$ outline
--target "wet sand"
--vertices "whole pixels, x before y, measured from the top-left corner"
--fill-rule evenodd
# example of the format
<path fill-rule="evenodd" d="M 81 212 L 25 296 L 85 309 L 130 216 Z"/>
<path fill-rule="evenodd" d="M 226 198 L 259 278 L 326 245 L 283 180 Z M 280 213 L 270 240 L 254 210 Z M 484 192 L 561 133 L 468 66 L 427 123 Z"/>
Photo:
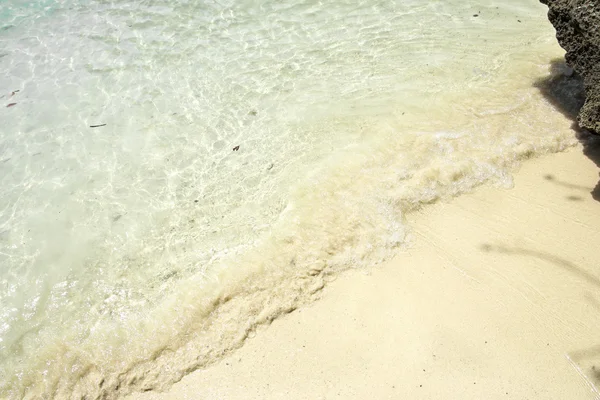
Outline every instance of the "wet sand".
<path fill-rule="evenodd" d="M 427 206 L 407 217 L 412 230 L 410 244 L 395 259 L 371 269 L 348 271 L 326 286 L 319 301 L 291 313 L 262 328 L 238 350 L 211 367 L 191 373 L 165 393 L 148 392 L 131 396 L 136 399 L 395 399 L 600 399 L 600 290 L 600 201 L 595 188 L 599 178 L 594 154 L 586 156 L 581 146 L 564 152 L 527 161 L 515 174 L 514 189 L 482 187 L 473 193 L 445 202 Z"/>

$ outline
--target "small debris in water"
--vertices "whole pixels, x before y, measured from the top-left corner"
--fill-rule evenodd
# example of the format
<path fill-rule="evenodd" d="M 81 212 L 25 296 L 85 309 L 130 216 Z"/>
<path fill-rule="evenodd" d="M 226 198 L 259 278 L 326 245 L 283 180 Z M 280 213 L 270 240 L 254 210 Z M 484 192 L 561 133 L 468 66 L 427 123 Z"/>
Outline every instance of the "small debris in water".
<path fill-rule="evenodd" d="M 240 147 L 238 144 L 237 146 L 233 147 L 232 151 L 233 150 L 234 151 L 238 151 Z"/>
<path fill-rule="evenodd" d="M 13 96 L 21 90 L 14 90 L 16 91 L 12 91 L 11 96 Z"/>
<path fill-rule="evenodd" d="M 272 163 L 270 163 L 267 168 L 267 170 L 271 170 L 274 166 L 274 164 Z"/>
<path fill-rule="evenodd" d="M 15 106 L 17 103 L 11 103 L 6 106 L 7 108 Z"/>
<path fill-rule="evenodd" d="M 90 125 L 90 128 L 93 128 L 106 126 L 106 124 L 100 124 L 96 125 Z"/>
<path fill-rule="evenodd" d="M 252 116 L 256 116 L 257 115 L 257 111 L 255 110 L 251 110 L 248 114 Z"/>

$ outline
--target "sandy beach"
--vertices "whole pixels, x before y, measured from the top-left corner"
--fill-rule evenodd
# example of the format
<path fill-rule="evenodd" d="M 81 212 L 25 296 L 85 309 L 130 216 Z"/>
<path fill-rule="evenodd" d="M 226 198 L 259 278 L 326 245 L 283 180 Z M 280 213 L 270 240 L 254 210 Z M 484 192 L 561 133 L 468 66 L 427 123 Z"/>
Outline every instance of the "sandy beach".
<path fill-rule="evenodd" d="M 3 120 L 0 146 L 0 399 L 387 399 L 600 399 L 600 257 L 597 250 L 600 226 L 600 84 L 594 65 L 600 65 L 600 37 L 593 28 L 600 19 L 598 0 L 507 0 L 503 2 L 446 0 L 292 2 L 232 1 L 221 2 L 64 0 L 0 1 L 0 111 Z M 599 134 L 584 145 L 582 130 Z"/>
<path fill-rule="evenodd" d="M 392 399 L 600 399 L 600 278 L 597 244 L 600 239 L 600 207 L 595 190 L 599 177 L 594 155 L 579 146 L 565 152 L 527 161 L 515 174 L 514 189 L 480 187 L 475 193 L 425 207 L 407 217 L 413 233 L 408 247 L 393 260 L 369 270 L 355 270 L 343 274 L 324 289 L 321 300 L 274 321 L 270 326 L 262 327 L 243 347 L 209 368 L 191 373 L 165 393 L 148 392 L 129 397 L 136 400 L 165 399 Z"/>

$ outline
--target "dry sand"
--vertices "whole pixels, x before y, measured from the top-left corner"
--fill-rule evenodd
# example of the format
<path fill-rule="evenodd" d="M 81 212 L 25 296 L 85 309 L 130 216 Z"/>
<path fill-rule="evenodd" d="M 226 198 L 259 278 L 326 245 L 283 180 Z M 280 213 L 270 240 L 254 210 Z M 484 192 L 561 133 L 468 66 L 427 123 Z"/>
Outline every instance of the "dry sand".
<path fill-rule="evenodd" d="M 598 181 L 598 166 L 579 148 L 529 161 L 515 174 L 515 187 L 509 190 L 487 187 L 448 202 L 429 206 L 407 217 L 413 230 L 410 248 L 389 262 L 372 269 L 347 272 L 325 288 L 321 300 L 277 320 L 260 330 L 240 349 L 209 368 L 191 373 L 166 393 L 134 394 L 135 399 L 512 399 L 600 399 L 600 204 L 592 194 Z"/>

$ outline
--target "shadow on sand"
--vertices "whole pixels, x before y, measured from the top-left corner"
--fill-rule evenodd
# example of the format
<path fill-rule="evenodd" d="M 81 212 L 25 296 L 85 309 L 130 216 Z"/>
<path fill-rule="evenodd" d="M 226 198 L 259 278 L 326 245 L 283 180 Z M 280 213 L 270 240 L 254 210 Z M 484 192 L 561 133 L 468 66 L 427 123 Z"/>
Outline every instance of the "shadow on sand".
<path fill-rule="evenodd" d="M 536 81 L 534 85 L 556 109 L 568 118 L 573 121 L 572 127 L 576 136 L 582 144 L 584 149 L 584 154 L 600 168 L 600 137 L 593 135 L 579 127 L 577 123 L 577 116 L 585 101 L 585 93 L 583 79 L 569 67 L 568 67 L 563 59 L 556 59 L 551 62 L 550 76 Z M 586 188 L 557 180 L 552 176 L 546 175 L 545 179 L 552 181 L 560 185 L 574 189 L 588 190 L 596 201 L 600 201 L 600 181 L 596 184 L 595 188 Z M 570 196 L 572 200 L 579 200 L 578 196 Z"/>
<path fill-rule="evenodd" d="M 495 252 L 509 255 L 513 255 L 536 258 L 558 267 L 584 280 L 598 289 L 600 289 L 600 278 L 596 275 L 587 271 L 583 268 L 563 258 L 548 253 L 517 247 L 511 247 L 487 244 L 481 244 L 479 250 L 486 252 Z M 588 383 L 593 390 L 599 395 L 597 387 L 600 383 L 600 345 L 594 345 L 570 351 L 565 355 L 572 366 Z M 589 290 L 585 292 L 584 297 L 588 304 L 600 313 L 600 301 L 595 297 L 599 294 L 595 289 L 592 294 Z"/>
<path fill-rule="evenodd" d="M 560 257 L 542 252 L 515 247 L 496 246 L 488 244 L 482 244 L 479 250 L 486 252 L 494 252 L 512 255 L 518 255 L 535 258 L 545 261 L 558 267 L 574 275 L 575 275 L 600 289 L 600 277 L 588 272 L 584 269 L 569 261 Z"/>

